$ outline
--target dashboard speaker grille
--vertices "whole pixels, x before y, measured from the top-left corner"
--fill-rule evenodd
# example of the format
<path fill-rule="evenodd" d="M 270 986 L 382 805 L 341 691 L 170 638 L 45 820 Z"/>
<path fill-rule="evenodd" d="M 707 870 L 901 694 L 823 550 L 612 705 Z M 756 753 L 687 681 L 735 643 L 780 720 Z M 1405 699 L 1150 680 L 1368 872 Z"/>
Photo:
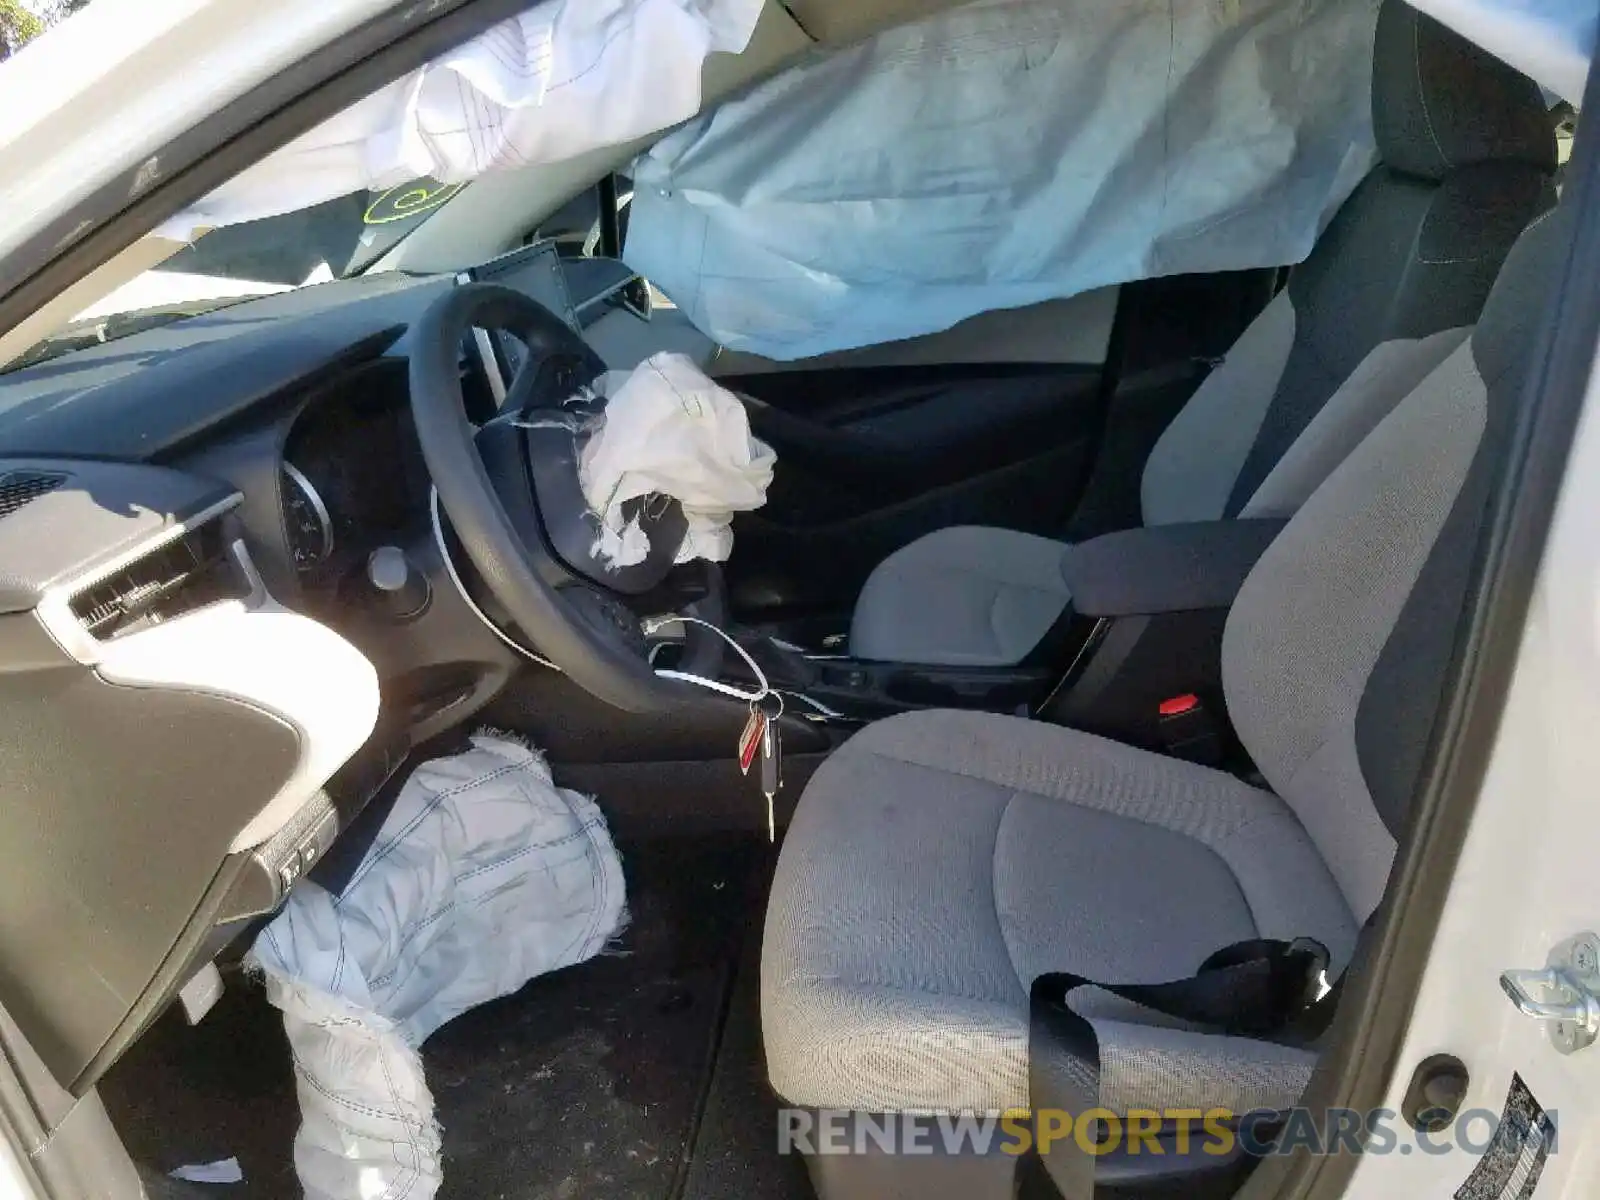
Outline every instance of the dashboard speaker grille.
<path fill-rule="evenodd" d="M 57 489 L 66 482 L 67 476 L 61 473 L 26 470 L 19 470 L 0 475 L 0 519 L 8 516 L 34 500 Z"/>
<path fill-rule="evenodd" d="M 243 599 L 250 594 L 249 582 L 229 552 L 222 522 L 212 521 L 157 549 L 73 598 L 70 608 L 91 635 L 103 641 L 130 634 L 226 599 Z"/>

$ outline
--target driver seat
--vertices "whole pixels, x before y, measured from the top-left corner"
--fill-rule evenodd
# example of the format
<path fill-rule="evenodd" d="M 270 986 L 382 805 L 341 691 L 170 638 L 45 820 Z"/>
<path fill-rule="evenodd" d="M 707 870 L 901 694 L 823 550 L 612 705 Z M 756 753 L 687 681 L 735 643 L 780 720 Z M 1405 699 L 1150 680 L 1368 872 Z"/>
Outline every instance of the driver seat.
<path fill-rule="evenodd" d="M 1227 622 L 1222 661 L 1228 712 L 1271 791 L 1221 772 L 1043 723 L 976 712 L 924 711 L 868 725 L 821 766 L 804 792 L 780 856 L 765 925 L 761 977 L 763 1037 L 772 1087 L 792 1106 L 872 1114 L 996 1113 L 1028 1106 L 1029 988 L 1038 975 L 1061 971 L 1124 984 L 1190 977 L 1215 950 L 1247 939 L 1313 937 L 1329 948 L 1332 973 L 1344 968 L 1383 894 L 1442 695 L 1476 544 L 1511 431 L 1545 297 L 1559 269 L 1569 223 L 1558 211 L 1537 221 L 1514 247 L 1474 335 L 1409 393 L 1306 502 L 1248 577 Z M 1071 1001 L 1099 1036 L 1101 1104 L 1110 1109 L 1280 1109 L 1295 1104 L 1317 1059 L 1316 1047 L 1204 1033 L 1091 989 Z M 1015 1154 L 898 1154 L 867 1140 L 864 1154 L 818 1154 L 806 1160 L 823 1200 L 862 1196 L 1013 1196 Z"/>

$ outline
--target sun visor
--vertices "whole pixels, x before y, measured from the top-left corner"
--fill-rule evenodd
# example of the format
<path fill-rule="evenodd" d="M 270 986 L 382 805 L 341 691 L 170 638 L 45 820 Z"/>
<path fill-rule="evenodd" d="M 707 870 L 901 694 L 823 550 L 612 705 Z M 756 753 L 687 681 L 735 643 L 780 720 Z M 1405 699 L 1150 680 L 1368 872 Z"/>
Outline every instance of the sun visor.
<path fill-rule="evenodd" d="M 604 146 L 620 145 L 683 121 L 700 109 L 702 64 L 711 51 L 741 52 L 748 43 L 762 8 L 761 0 L 547 0 L 372 95 L 245 171 L 162 228 L 162 235 L 186 241 L 199 230 L 275 216 L 356 192 L 398 190 L 385 200 L 399 216 L 413 215 L 448 198 L 458 184 L 490 171 L 561 161 Z M 426 177 L 429 186 L 409 185 Z"/>
<path fill-rule="evenodd" d="M 821 52 L 669 135 L 636 161 L 626 259 L 676 302 L 702 331 L 729 348 L 787 360 L 940 331 L 980 312 L 1015 307 L 1142 278 L 1296 263 L 1307 257 L 1323 227 L 1375 161 L 1369 87 L 1377 0 L 1207 0 L 1177 4 L 1133 0 L 983 0 L 832 52 Z"/>
<path fill-rule="evenodd" d="M 1547 90 L 1575 105 L 1580 104 L 1595 45 L 1600 6 L 1595 0 L 1411 0 L 1414 6 L 1525 74 Z"/>

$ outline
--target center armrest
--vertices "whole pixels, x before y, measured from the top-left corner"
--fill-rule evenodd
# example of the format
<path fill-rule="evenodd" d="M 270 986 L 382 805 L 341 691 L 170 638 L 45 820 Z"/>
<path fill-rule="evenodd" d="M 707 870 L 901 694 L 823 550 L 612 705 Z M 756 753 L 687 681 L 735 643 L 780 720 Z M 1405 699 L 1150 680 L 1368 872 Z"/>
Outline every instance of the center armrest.
<path fill-rule="evenodd" d="M 1076 614 L 1093 617 L 1114 617 L 1230 607 L 1242 584 L 1268 546 L 1287 522 L 1280 519 L 1251 519 L 1161 525 L 1116 532 L 1076 544 L 1063 557 L 1061 568 Z"/>

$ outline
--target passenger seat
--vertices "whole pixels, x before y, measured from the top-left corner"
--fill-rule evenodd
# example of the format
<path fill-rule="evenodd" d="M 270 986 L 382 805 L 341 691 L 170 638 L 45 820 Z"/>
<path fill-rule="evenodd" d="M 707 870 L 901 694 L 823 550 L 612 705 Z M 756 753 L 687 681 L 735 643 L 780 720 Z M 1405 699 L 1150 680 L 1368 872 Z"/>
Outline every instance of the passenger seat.
<path fill-rule="evenodd" d="M 1140 494 L 1145 525 L 1248 517 L 1288 517 L 1415 384 L 1465 341 L 1508 251 L 1522 230 L 1553 202 L 1554 127 L 1535 83 L 1400 0 L 1386 0 L 1378 18 L 1373 66 L 1373 116 L 1380 163 L 1341 208 L 1314 249 L 1164 432 L 1145 466 Z M 855 607 L 850 652 L 860 659 L 939 665 L 1008 666 L 1023 661 L 1066 609 L 1070 596 L 1059 569 L 1065 543 L 1006 529 L 965 526 L 930 533 L 891 555 L 870 576 Z"/>

